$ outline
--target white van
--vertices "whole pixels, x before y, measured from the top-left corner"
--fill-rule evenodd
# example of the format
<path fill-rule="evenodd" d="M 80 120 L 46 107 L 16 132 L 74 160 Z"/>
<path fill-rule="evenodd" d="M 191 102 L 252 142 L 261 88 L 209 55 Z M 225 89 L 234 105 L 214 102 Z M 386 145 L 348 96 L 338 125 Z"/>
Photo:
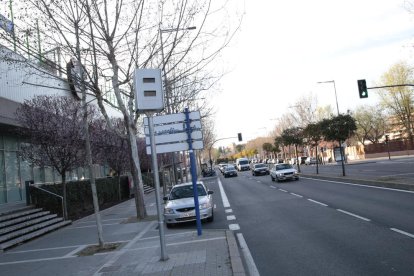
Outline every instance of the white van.
<path fill-rule="evenodd" d="M 239 158 L 237 159 L 236 160 L 236 166 L 238 171 L 250 170 L 249 160 L 246 158 Z"/>

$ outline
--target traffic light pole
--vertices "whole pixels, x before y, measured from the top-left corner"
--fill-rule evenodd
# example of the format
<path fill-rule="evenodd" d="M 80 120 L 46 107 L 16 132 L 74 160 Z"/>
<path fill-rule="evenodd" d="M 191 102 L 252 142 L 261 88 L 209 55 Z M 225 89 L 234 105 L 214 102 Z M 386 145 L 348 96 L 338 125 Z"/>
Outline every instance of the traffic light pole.
<path fill-rule="evenodd" d="M 211 157 L 211 150 L 214 144 L 219 141 L 227 139 L 230 139 L 239 138 L 239 140 L 241 140 L 240 137 L 241 139 L 241 134 L 237 134 L 239 135 L 236 137 L 231 137 L 221 138 L 214 141 L 213 142 L 210 146 L 209 149 L 209 155 L 210 169 L 212 169 L 212 162 L 213 164 Z"/>

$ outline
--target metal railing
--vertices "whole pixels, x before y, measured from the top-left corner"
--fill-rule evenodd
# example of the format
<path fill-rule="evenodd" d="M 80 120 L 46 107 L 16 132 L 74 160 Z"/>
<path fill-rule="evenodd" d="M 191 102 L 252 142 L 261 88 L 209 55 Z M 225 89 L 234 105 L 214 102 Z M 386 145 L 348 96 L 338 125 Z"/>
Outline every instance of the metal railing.
<path fill-rule="evenodd" d="M 29 184 L 30 187 L 33 187 L 40 190 L 50 194 L 54 196 L 59 197 L 61 201 L 62 212 L 62 216 L 64 220 L 66 220 L 65 216 L 64 213 L 65 215 L 64 208 L 64 203 L 63 196 L 61 196 L 45 189 L 38 187 L 34 184 Z"/>

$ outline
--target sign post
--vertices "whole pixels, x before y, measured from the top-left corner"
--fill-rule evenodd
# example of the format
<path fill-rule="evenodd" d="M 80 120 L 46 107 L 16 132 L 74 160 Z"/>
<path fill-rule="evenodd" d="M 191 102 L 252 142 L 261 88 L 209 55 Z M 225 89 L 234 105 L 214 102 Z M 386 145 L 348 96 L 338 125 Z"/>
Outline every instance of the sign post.
<path fill-rule="evenodd" d="M 164 225 L 163 215 L 160 200 L 160 184 L 156 151 L 154 130 L 153 113 L 161 111 L 164 107 L 162 86 L 161 85 L 161 73 L 160 69 L 140 69 L 135 72 L 134 80 L 136 93 L 136 102 L 137 112 L 146 114 L 148 118 L 149 131 L 152 157 L 152 165 L 154 177 L 157 210 L 161 252 L 161 261 L 165 261 L 168 260 L 168 255 L 166 252 Z"/>
<path fill-rule="evenodd" d="M 197 179 L 196 164 L 192 143 L 190 117 L 188 108 L 185 108 L 185 112 L 186 122 L 185 120 L 188 138 L 187 143 L 188 141 L 189 149 L 190 162 L 191 174 L 192 182 L 194 197 L 195 210 L 196 214 L 196 220 L 198 237 L 202 235 L 201 221 L 200 217 L 199 202 L 198 198 Z"/>

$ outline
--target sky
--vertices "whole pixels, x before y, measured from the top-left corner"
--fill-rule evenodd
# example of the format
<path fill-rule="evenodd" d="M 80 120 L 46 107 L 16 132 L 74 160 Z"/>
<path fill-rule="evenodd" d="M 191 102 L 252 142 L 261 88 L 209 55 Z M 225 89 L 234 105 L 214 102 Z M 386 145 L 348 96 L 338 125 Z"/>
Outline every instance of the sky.
<path fill-rule="evenodd" d="M 357 79 L 366 79 L 368 87 L 373 86 L 392 65 L 400 61 L 406 61 L 412 65 L 414 60 L 414 14 L 407 5 L 407 0 L 350 0 L 346 1 L 320 0 L 272 1 L 244 0 L 245 13 L 240 32 L 224 54 L 223 58 L 229 71 L 220 82 L 220 92 L 213 98 L 212 103 L 215 108 L 215 130 L 217 139 L 227 137 L 236 137 L 238 133 L 242 133 L 244 143 L 259 136 L 267 136 L 273 129 L 277 121 L 298 99 L 311 93 L 317 97 L 319 106 L 331 105 L 336 114 L 336 101 L 333 83 L 316 84 L 323 81 L 335 81 L 339 112 L 344 113 L 361 105 L 378 105 L 379 99 L 374 90 L 369 90 L 369 99 L 359 99 Z M 225 146 L 237 141 L 237 139 L 222 140 L 216 145 Z"/>

